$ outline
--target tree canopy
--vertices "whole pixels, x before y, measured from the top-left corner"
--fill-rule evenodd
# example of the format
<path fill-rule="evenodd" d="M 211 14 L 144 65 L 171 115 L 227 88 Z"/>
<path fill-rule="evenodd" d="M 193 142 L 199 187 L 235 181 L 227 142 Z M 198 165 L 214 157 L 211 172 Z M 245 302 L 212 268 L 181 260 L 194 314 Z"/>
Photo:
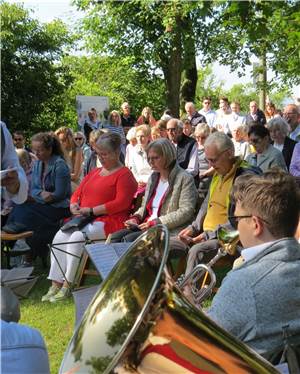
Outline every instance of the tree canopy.
<path fill-rule="evenodd" d="M 2 93 L 1 100 L 2 118 L 7 121 L 11 129 L 29 129 L 36 132 L 42 128 L 41 123 L 51 129 L 51 125 L 65 108 L 61 99 L 70 81 L 70 77 L 66 69 L 60 63 L 66 47 L 71 44 L 71 39 L 64 24 L 58 20 L 43 25 L 30 17 L 28 12 L 22 6 L 3 2 L 1 6 L 1 53 Z"/>

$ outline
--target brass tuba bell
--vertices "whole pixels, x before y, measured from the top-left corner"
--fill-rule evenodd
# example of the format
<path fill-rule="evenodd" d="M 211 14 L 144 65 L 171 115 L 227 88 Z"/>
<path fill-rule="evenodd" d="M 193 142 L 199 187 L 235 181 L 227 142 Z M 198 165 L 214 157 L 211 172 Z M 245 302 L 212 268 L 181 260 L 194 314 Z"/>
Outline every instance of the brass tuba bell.
<path fill-rule="evenodd" d="M 187 285 L 191 288 L 191 292 L 193 299 L 193 304 L 200 308 L 202 302 L 208 297 L 210 296 L 216 284 L 216 277 L 215 273 L 212 268 L 215 263 L 221 258 L 227 255 L 234 255 L 236 251 L 236 247 L 239 240 L 239 232 L 236 230 L 231 231 L 224 228 L 220 227 L 217 232 L 217 236 L 220 246 L 216 255 L 206 264 L 200 264 L 196 265 L 192 271 L 184 277 L 180 277 L 177 281 L 177 284 L 181 290 Z M 210 281 L 209 284 L 206 284 L 208 276 Z"/>
<path fill-rule="evenodd" d="M 68 346 L 60 369 L 60 373 L 146 373 L 156 372 L 185 373 L 258 373 L 278 373 L 269 363 L 217 325 L 202 312 L 198 310 L 186 300 L 170 276 L 167 263 L 169 244 L 168 230 L 162 224 L 150 229 L 138 238 L 116 265 L 95 296 L 86 311 Z M 161 359 L 153 359 L 150 352 L 155 350 Z M 161 366 L 165 359 L 168 363 L 168 371 Z M 173 370 L 175 364 L 181 370 Z M 170 357 L 166 352 L 172 352 Z"/>

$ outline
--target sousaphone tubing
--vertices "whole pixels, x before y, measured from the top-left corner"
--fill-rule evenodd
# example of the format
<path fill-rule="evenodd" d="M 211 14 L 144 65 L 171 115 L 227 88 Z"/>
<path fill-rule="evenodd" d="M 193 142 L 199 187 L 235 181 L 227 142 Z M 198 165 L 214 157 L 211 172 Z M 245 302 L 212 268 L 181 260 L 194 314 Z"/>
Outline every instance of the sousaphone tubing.
<path fill-rule="evenodd" d="M 218 326 L 203 313 L 188 302 L 172 279 L 168 270 L 169 233 L 165 226 L 159 225 L 150 229 L 139 237 L 120 260 L 103 283 L 87 309 L 68 346 L 59 373 L 129 373 L 133 372 L 146 373 L 260 373 L 277 373 L 274 367 L 242 343 Z"/>

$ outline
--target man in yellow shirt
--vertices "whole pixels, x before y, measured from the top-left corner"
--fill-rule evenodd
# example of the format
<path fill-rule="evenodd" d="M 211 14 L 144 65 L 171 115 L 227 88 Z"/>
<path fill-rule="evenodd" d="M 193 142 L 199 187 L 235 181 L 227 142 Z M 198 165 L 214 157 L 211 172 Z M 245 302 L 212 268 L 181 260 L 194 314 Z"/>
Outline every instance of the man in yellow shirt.
<path fill-rule="evenodd" d="M 185 244 L 192 245 L 188 254 L 186 273 L 187 274 L 193 269 L 196 264 L 202 260 L 205 254 L 205 262 L 209 260 L 215 255 L 218 248 L 217 234 L 217 230 L 220 225 L 233 229 L 228 220 L 228 216 L 233 215 L 235 207 L 230 198 L 232 187 L 236 178 L 240 175 L 247 173 L 258 174 L 260 170 L 251 166 L 246 162 L 238 157 L 234 156 L 234 145 L 230 138 L 225 134 L 221 132 L 215 132 L 208 137 L 204 146 L 205 154 L 208 162 L 215 170 L 206 199 L 204 201 L 194 222 L 189 226 L 180 232 L 178 238 Z M 176 247 L 176 242 L 170 245 Z"/>

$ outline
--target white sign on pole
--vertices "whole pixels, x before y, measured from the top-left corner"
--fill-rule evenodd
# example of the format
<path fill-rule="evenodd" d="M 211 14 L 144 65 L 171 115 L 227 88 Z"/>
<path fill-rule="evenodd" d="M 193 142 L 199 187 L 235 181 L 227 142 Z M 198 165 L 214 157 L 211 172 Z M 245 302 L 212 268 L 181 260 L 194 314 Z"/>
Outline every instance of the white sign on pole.
<path fill-rule="evenodd" d="M 78 118 L 78 123 L 80 124 L 84 124 L 85 120 L 88 119 L 88 111 L 93 108 L 96 109 L 97 113 L 97 117 L 100 121 L 103 117 L 103 113 L 104 111 L 108 111 L 109 107 L 109 101 L 108 97 L 104 96 L 89 96 L 77 95 L 76 98 L 76 107 Z"/>

